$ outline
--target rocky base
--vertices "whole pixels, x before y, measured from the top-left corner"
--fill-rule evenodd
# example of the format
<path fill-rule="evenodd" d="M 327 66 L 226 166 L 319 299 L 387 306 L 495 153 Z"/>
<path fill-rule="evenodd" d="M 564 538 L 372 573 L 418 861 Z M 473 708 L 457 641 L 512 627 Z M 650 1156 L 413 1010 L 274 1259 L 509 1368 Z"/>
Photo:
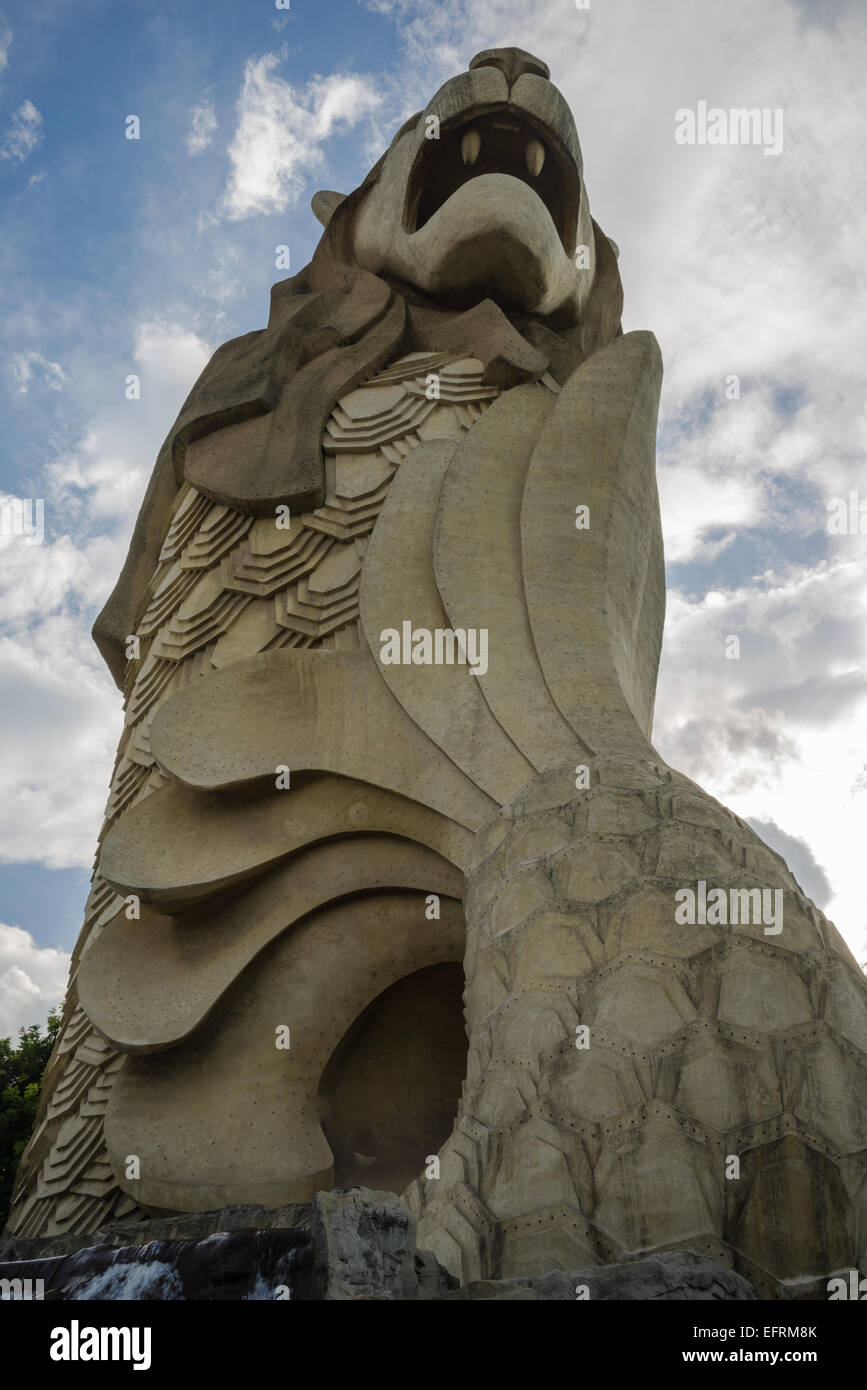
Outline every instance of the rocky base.
<path fill-rule="evenodd" d="M 554 1271 L 541 1276 L 475 1282 L 436 1296 L 445 1300 L 476 1300 L 480 1299 L 550 1301 L 668 1301 L 736 1301 L 757 1300 L 756 1291 L 746 1279 L 712 1259 L 685 1251 L 663 1253 L 646 1259 L 575 1271 Z"/>
<path fill-rule="evenodd" d="M 458 1282 L 441 1268 L 431 1254 L 415 1250 L 415 1222 L 397 1197 L 389 1193 L 356 1188 L 317 1194 L 312 1202 L 269 1209 L 259 1206 L 235 1206 L 216 1211 L 109 1225 L 86 1237 L 13 1238 L 0 1243 L 0 1280 L 43 1280 L 45 1300 L 115 1299 L 207 1301 L 334 1300 L 426 1300 L 456 1288 Z"/>
<path fill-rule="evenodd" d="M 45 1300 L 238 1301 L 309 1300 L 440 1301 L 490 1299 L 513 1300 L 755 1300 L 756 1292 L 744 1278 L 709 1258 L 686 1251 L 674 1251 L 631 1262 L 574 1271 L 555 1271 L 539 1276 L 476 1282 L 460 1287 L 429 1252 L 416 1250 L 414 1219 L 395 1195 L 360 1187 L 317 1194 L 312 1202 L 276 1208 L 237 1206 L 218 1211 L 107 1226 L 90 1236 L 0 1241 L 0 1279 L 4 1297 L 33 1297 L 39 1280 L 43 1280 Z"/>

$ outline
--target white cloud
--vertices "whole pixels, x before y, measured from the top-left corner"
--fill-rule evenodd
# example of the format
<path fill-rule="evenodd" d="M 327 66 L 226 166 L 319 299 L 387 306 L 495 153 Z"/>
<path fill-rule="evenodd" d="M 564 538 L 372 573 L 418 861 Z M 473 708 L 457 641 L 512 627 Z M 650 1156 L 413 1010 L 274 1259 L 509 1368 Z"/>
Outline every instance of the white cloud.
<path fill-rule="evenodd" d="M 190 129 L 185 139 L 186 148 L 191 155 L 198 155 L 208 148 L 218 127 L 218 122 L 213 104 L 209 102 L 204 102 L 192 108 Z"/>
<path fill-rule="evenodd" d="M 741 816 L 774 827 L 767 838 L 785 855 L 789 852 L 784 835 L 806 845 L 792 856 L 801 868 L 812 860 L 820 864 L 830 886 L 827 910 L 859 959 L 867 955 L 867 922 L 862 883 L 864 808 L 858 777 L 867 763 L 867 577 L 863 561 L 839 558 L 812 567 L 800 566 L 780 576 L 769 572 L 737 590 L 713 590 L 696 601 L 670 590 L 653 741 L 662 755 Z M 740 639 L 740 659 L 726 660 L 725 638 L 734 634 Z"/>
<path fill-rule="evenodd" d="M 10 125 L 5 133 L 0 150 L 0 158 L 25 161 L 42 139 L 42 116 L 31 100 L 26 100 L 14 114 Z"/>
<path fill-rule="evenodd" d="M 685 562 L 697 556 L 705 560 L 713 559 L 735 539 L 738 527 L 753 526 L 761 514 L 763 499 L 757 480 L 726 477 L 724 472 L 713 474 L 700 461 L 674 463 L 659 470 L 658 479 L 666 558 L 670 562 Z M 725 527 L 725 535 L 712 543 L 707 540 L 706 531 Z M 702 437 L 698 436 L 692 440 L 693 448 L 704 451 Z"/>
<path fill-rule="evenodd" d="M 326 77 L 315 77 L 303 88 L 294 87 L 273 72 L 281 59 L 274 53 L 247 61 L 242 90 L 237 105 L 238 123 L 228 151 L 232 170 L 220 206 L 221 214 L 230 220 L 240 220 L 261 213 L 280 212 L 297 202 L 307 178 L 324 163 L 321 145 L 336 129 L 353 126 L 379 106 L 382 99 L 372 78 L 337 74 Z"/>
<path fill-rule="evenodd" d="M 54 391 L 62 391 L 66 380 L 66 376 L 60 364 L 47 359 L 36 351 L 29 350 L 12 354 L 11 371 L 20 393 L 26 394 L 33 379 L 35 370 L 40 373 L 46 386 Z"/>
<path fill-rule="evenodd" d="M 751 818 L 750 823 L 763 840 L 784 857 L 795 878 L 806 893 L 820 908 L 824 909 L 831 895 L 831 886 L 824 870 L 816 861 L 809 847 L 803 839 L 785 833 L 773 820 L 763 821 Z"/>
<path fill-rule="evenodd" d="M 175 390 L 179 383 L 187 384 L 183 395 L 186 395 L 210 357 L 212 350 L 196 333 L 171 320 L 155 317 L 138 325 L 135 332 L 135 362 L 142 368 L 145 378 L 155 391 Z"/>
<path fill-rule="evenodd" d="M 102 589 L 100 571 L 115 566 L 120 555 L 104 542 L 91 542 L 78 551 L 66 536 L 53 544 L 25 549 L 18 541 L 4 551 L 3 605 L 14 634 L 0 638 L 0 704 L 15 711 L 14 722 L 4 720 L 0 728 L 0 841 L 4 861 L 38 860 L 51 869 L 90 865 L 107 793 L 113 753 L 121 727 L 120 700 L 91 642 L 79 605 Z M 16 584 L 25 596 L 13 605 Z"/>
<path fill-rule="evenodd" d="M 93 617 L 117 579 L 138 507 L 159 446 L 180 405 L 210 354 L 210 348 L 195 332 L 172 320 L 154 317 L 139 324 L 134 331 L 133 360 L 141 376 L 142 399 L 125 400 L 120 370 L 112 404 L 105 404 L 105 379 L 96 385 L 103 402 L 74 448 L 61 452 L 44 471 L 45 542 L 28 547 L 22 537 L 0 537 L 0 607 L 4 616 L 4 634 L 0 641 L 0 707 L 15 714 L 0 723 L 0 857 L 8 861 L 37 860 L 52 868 L 90 866 L 106 800 L 113 758 L 121 727 L 120 698 L 89 635 Z"/>
<path fill-rule="evenodd" d="M 141 399 L 127 401 L 123 388 L 125 369 L 115 372 L 110 398 L 103 381 L 92 384 L 103 400 L 73 448 L 62 450 L 44 471 L 51 496 L 46 505 L 46 525 L 54 516 L 54 529 L 68 528 L 80 547 L 93 530 L 94 523 L 109 519 L 130 530 L 165 432 L 210 356 L 213 349 L 196 332 L 172 320 L 156 316 L 137 325 L 133 333 L 132 361 L 140 378 Z M 105 594 L 118 576 L 104 576 Z"/>
<path fill-rule="evenodd" d="M 50 1010 L 60 1004 L 65 993 L 70 961 L 69 954 L 57 948 L 39 948 L 30 933 L 20 928 L 0 923 L 0 1036 L 17 1040 L 19 1029 L 37 1022 L 43 1024 Z"/>

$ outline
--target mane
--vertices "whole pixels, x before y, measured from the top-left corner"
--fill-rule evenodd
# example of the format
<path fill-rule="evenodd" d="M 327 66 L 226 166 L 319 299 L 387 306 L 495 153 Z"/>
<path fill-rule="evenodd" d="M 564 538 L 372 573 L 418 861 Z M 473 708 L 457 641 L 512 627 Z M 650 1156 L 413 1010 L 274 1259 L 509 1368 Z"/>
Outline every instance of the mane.
<path fill-rule="evenodd" d="M 397 357 L 415 350 L 446 351 L 481 359 L 486 382 L 505 388 L 549 374 L 562 385 L 581 363 L 621 333 L 622 289 L 616 258 L 607 237 L 593 221 L 596 256 L 595 283 L 580 323 L 566 328 L 532 315 L 505 312 L 489 297 L 462 309 L 434 299 L 402 281 L 388 280 L 352 264 L 353 225 L 360 202 L 381 173 L 385 153 L 358 188 L 336 207 L 308 267 L 272 287 L 268 326 L 229 341 L 216 351 L 190 392 L 157 457 L 119 580 L 94 625 L 93 637 L 119 687 L 124 679 L 126 637 L 136 630 L 179 488 L 186 480 L 211 500 L 257 516 L 272 515 L 280 503 L 295 511 L 309 511 L 325 502 L 325 474 L 321 443 L 326 422 L 338 399 Z M 192 450 L 193 443 L 212 438 L 207 450 Z M 270 415 L 257 429 L 249 423 Z"/>

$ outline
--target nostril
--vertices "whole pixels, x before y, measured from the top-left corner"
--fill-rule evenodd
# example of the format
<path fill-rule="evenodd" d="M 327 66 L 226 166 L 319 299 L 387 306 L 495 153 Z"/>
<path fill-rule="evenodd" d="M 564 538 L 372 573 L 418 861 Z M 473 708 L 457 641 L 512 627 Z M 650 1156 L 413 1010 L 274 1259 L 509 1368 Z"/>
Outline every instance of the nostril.
<path fill-rule="evenodd" d="M 502 48 L 481 51 L 470 61 L 469 70 L 488 66 L 497 68 L 503 72 L 510 86 L 524 73 L 529 73 L 546 79 L 550 79 L 550 70 L 544 62 L 528 52 L 518 48 Z"/>

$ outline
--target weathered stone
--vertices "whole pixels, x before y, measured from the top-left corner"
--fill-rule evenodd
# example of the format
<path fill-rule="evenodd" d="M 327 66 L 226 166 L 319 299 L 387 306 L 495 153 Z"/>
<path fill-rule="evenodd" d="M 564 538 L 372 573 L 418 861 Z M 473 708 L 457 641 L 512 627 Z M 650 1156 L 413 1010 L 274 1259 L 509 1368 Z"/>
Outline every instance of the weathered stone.
<path fill-rule="evenodd" d="M 417 1286 L 414 1261 L 415 1222 L 397 1197 L 358 1189 L 352 1192 L 318 1193 L 314 1201 L 312 1234 L 319 1275 L 319 1295 L 327 1301 L 375 1297 L 390 1299 L 405 1299 L 413 1296 Z"/>
<path fill-rule="evenodd" d="M 752 1285 L 743 1277 L 715 1261 L 686 1251 L 662 1253 L 649 1259 L 605 1266 L 554 1272 L 548 1275 L 471 1283 L 455 1291 L 440 1295 L 440 1300 L 513 1299 L 540 1301 L 576 1301 L 576 1290 L 590 1301 L 751 1301 L 757 1297 Z"/>
<path fill-rule="evenodd" d="M 77 1238 L 75 1250 L 59 1248 L 74 1238 L 4 1242 L 0 1249 L 0 1279 L 29 1281 L 29 1297 L 38 1279 L 44 1281 L 44 1300 L 227 1301 L 432 1299 L 456 1286 L 430 1253 L 415 1249 L 415 1222 L 395 1195 L 356 1189 L 318 1194 L 311 1204 L 271 1209 L 241 1205 L 174 1220 L 153 1220 L 101 1229 L 98 1241 Z"/>
<path fill-rule="evenodd" d="M 22 1261 L 70 1255 L 97 1244 L 114 1248 L 136 1245 L 140 1246 L 157 1241 L 192 1241 L 221 1232 L 281 1229 L 310 1230 L 313 1210 L 313 1203 L 297 1203 L 271 1209 L 261 1205 L 237 1204 L 220 1209 L 133 1221 L 108 1223 L 89 1235 L 69 1235 L 31 1238 L 13 1237 L 0 1242 L 0 1261 Z"/>
<path fill-rule="evenodd" d="M 182 1238 L 167 1212 L 316 1201 L 294 1230 L 323 1298 L 433 1297 L 439 1268 L 413 1250 L 413 1221 L 427 1250 L 480 1297 L 564 1298 L 576 1271 L 593 1265 L 600 1297 L 738 1296 L 742 1286 L 708 1267 L 709 1255 L 747 1271 L 764 1297 L 788 1297 L 863 1252 L 867 983 L 840 936 L 746 823 L 660 760 L 649 740 L 666 598 L 654 455 L 662 360 L 651 332 L 620 332 L 622 293 L 614 248 L 591 217 L 575 123 L 541 60 L 513 47 L 482 52 L 405 125 L 358 190 L 313 200 L 325 230 L 309 267 L 273 288 L 268 327 L 221 347 L 194 387 L 158 459 L 123 574 L 94 631 L 127 701 L 99 858 L 35 1132 L 22 1161 L 8 1228 L 17 1240 L 49 1233 L 64 1243 L 160 1213 L 159 1241 Z M 223 1292 L 238 1266 L 273 1246 L 234 1227 L 219 1239 Z M 675 905 L 711 888 L 759 915 L 685 919 Z M 359 1181 L 387 1192 L 406 1186 L 407 1210 L 392 1197 L 326 1193 Z M 660 1254 L 626 1277 L 634 1252 Z M 122 645 L 134 633 L 141 651 L 123 664 Z M 785 912 L 767 921 L 763 893 Z"/>

